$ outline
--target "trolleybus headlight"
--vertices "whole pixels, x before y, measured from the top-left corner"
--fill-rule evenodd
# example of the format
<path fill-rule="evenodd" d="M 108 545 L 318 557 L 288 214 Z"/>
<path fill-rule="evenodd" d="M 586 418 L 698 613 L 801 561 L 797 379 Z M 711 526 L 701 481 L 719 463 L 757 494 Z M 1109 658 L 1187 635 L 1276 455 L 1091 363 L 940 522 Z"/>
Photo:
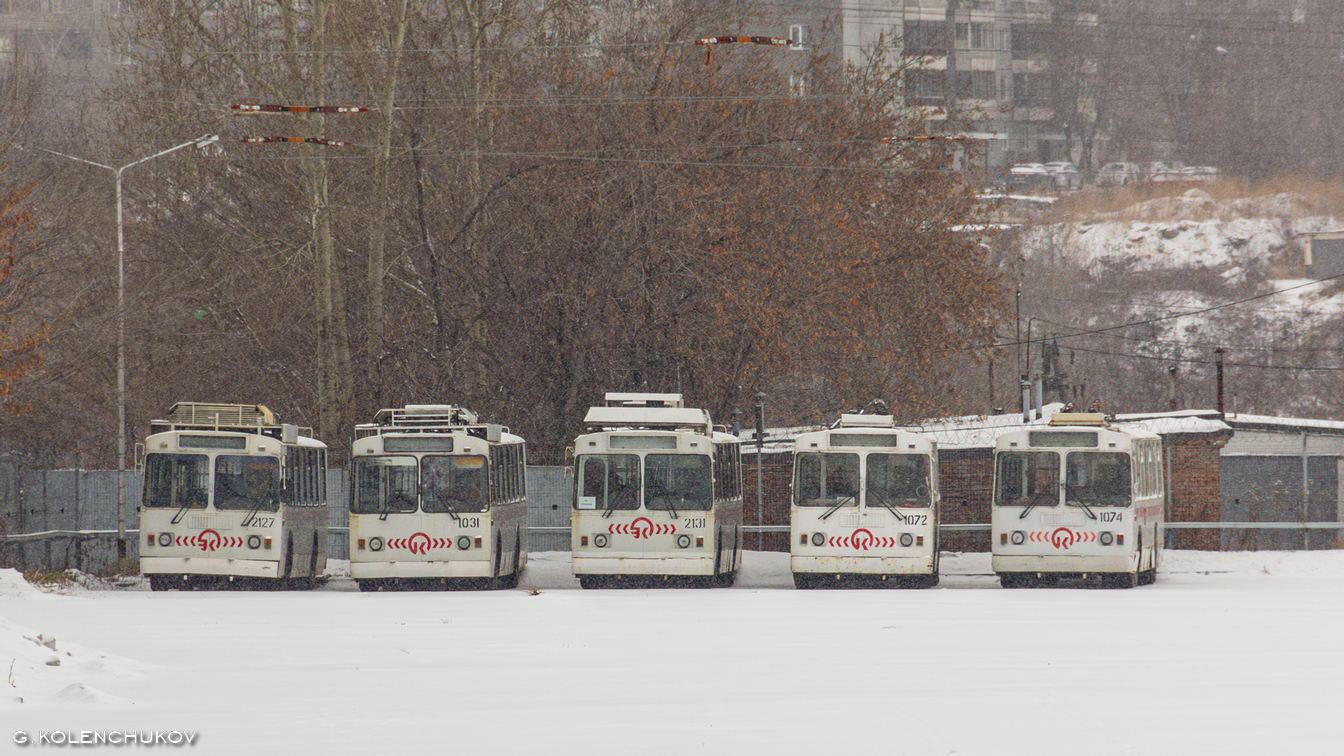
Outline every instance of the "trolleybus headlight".
<path fill-rule="evenodd" d="M 466 550 L 470 549 L 471 545 L 471 538 L 465 535 L 457 538 L 457 544 L 458 548 L 462 550 Z"/>
<path fill-rule="evenodd" d="M 247 542 L 248 549 L 259 549 L 262 543 L 261 536 L 253 534 L 248 537 Z"/>
<path fill-rule="evenodd" d="M 691 537 L 685 534 L 681 534 L 676 538 L 676 543 L 679 548 L 689 548 L 691 544 Z"/>
<path fill-rule="evenodd" d="M 373 551 L 380 551 L 383 549 L 384 543 L 383 539 L 379 537 L 374 537 L 369 540 L 369 548 Z"/>
<path fill-rule="evenodd" d="M 593 543 L 595 547 L 604 548 L 608 545 L 609 540 L 607 534 L 596 534 L 593 538 Z"/>
<path fill-rule="evenodd" d="M 811 538 L 813 546 L 823 546 L 826 542 L 826 538 L 825 534 L 821 533 L 814 533 Z"/>
<path fill-rule="evenodd" d="M 1114 537 L 1112 533 L 1108 532 L 1102 532 L 1099 536 L 1099 540 L 1102 545 L 1108 546 L 1112 544 Z"/>
<path fill-rule="evenodd" d="M 160 533 L 158 537 L 158 544 L 165 547 L 172 545 L 174 539 L 173 534 L 164 532 L 166 533 Z"/>
<path fill-rule="evenodd" d="M 1025 541 L 1025 533 L 1021 531 L 1013 531 L 1011 535 L 1011 542 L 1015 545 L 1022 545 Z"/>
<path fill-rule="evenodd" d="M 909 547 L 914 543 L 914 539 L 911 533 L 902 533 L 899 540 L 901 546 L 905 547 Z"/>

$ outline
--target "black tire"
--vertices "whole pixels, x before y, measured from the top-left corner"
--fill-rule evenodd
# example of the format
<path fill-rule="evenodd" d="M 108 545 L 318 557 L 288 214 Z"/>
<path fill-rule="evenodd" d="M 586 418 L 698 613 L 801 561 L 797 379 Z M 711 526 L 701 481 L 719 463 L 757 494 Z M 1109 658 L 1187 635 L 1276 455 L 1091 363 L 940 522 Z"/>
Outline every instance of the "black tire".
<path fill-rule="evenodd" d="M 816 575 L 805 573 L 792 573 L 793 581 L 794 585 L 797 590 L 810 590 L 818 588 L 819 579 Z"/>
<path fill-rule="evenodd" d="M 607 583 L 605 576 L 593 575 L 580 575 L 578 578 L 581 588 L 587 590 L 601 589 L 607 587 Z"/>
<path fill-rule="evenodd" d="M 999 580 L 1002 588 L 1007 589 L 1018 589 L 1035 587 L 1036 580 L 1034 575 L 1019 573 L 998 573 Z"/>
<path fill-rule="evenodd" d="M 1124 573 L 1114 573 L 1103 575 L 1103 583 L 1106 587 L 1114 589 L 1125 589 L 1132 588 L 1139 584 L 1139 574 L 1136 572 L 1126 572 Z"/>
<path fill-rule="evenodd" d="M 151 591 L 168 591 L 172 586 L 172 582 L 171 578 L 176 576 L 153 574 L 148 576 Z"/>
<path fill-rule="evenodd" d="M 355 581 L 358 587 L 361 592 L 373 592 L 378 591 L 380 586 L 374 581 L 366 579 L 364 580 L 357 580 Z"/>
<path fill-rule="evenodd" d="M 935 574 L 915 576 L 909 578 L 909 587 L 921 589 L 929 589 L 935 587 L 939 584 L 940 577 L 936 572 Z"/>

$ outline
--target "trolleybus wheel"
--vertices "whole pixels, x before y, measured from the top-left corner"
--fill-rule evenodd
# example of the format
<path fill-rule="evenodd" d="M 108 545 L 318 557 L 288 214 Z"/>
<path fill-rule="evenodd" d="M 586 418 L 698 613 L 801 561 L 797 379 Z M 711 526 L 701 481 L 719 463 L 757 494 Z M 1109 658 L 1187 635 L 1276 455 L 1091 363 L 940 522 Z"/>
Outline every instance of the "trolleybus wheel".
<path fill-rule="evenodd" d="M 581 588 L 587 590 L 605 588 L 607 583 L 603 576 L 595 575 L 582 575 L 578 577 Z"/>
<path fill-rule="evenodd" d="M 521 535 L 520 530 L 515 530 L 515 547 L 513 557 L 511 574 L 504 579 L 504 587 L 510 589 L 514 589 L 518 586 L 521 576 Z"/>
<path fill-rule="evenodd" d="M 1102 576 L 1103 584 L 1107 587 L 1117 589 L 1125 589 L 1135 587 L 1139 582 L 1139 573 L 1131 572 L 1123 573 L 1111 573 Z"/>
<path fill-rule="evenodd" d="M 716 577 L 716 584 L 720 587 L 730 587 L 734 585 L 737 575 L 736 569 L 728 572 L 722 573 Z"/>
<path fill-rule="evenodd" d="M 816 576 L 806 573 L 793 573 L 793 582 L 797 590 L 808 590 L 818 588 Z"/>
<path fill-rule="evenodd" d="M 1156 583 L 1156 575 L 1157 571 L 1155 566 L 1154 568 L 1150 569 L 1139 574 L 1138 581 L 1139 585 L 1150 585 Z"/>
<path fill-rule="evenodd" d="M 373 592 L 378 590 L 379 586 L 374 580 L 357 580 L 355 581 L 358 587 L 361 592 Z"/>
<path fill-rule="evenodd" d="M 910 587 L 925 589 L 936 587 L 939 583 L 940 578 L 938 574 L 934 573 L 929 575 L 914 576 L 910 578 Z"/>
<path fill-rule="evenodd" d="M 1035 579 L 1032 575 L 1016 573 L 999 573 L 998 575 L 1002 589 L 1013 589 L 1033 587 L 1035 583 Z"/>
<path fill-rule="evenodd" d="M 166 591 L 170 589 L 171 585 L 170 576 L 168 575 L 153 574 L 148 576 L 151 591 Z"/>

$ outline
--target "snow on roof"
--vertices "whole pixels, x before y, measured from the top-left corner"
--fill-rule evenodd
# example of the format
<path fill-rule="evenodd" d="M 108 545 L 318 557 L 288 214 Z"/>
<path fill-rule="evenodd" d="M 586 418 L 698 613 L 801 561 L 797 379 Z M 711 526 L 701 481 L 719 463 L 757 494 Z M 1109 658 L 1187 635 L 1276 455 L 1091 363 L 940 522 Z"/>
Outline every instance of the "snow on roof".
<path fill-rule="evenodd" d="M 1065 405 L 1060 403 L 1045 404 L 1039 418 L 1033 417 L 1024 424 L 1021 413 L 981 416 L 968 416 L 930 421 L 904 429 L 930 436 L 941 449 L 991 449 L 998 435 L 1026 428 L 1047 426 L 1055 413 L 1063 412 Z M 1167 413 L 1140 413 L 1115 415 L 1112 425 L 1123 428 L 1132 427 L 1163 435 L 1182 433 L 1216 433 L 1229 430 L 1228 424 L 1217 419 L 1217 413 L 1209 410 L 1187 410 Z"/>
<path fill-rule="evenodd" d="M 1313 429 L 1319 431 L 1330 431 L 1332 435 L 1337 434 L 1344 435 L 1344 421 L 1308 419 L 1272 416 L 1254 415 L 1239 413 L 1234 414 L 1230 413 L 1226 415 L 1226 423 L 1233 429 L 1281 431 L 1286 432 L 1305 429 Z"/>

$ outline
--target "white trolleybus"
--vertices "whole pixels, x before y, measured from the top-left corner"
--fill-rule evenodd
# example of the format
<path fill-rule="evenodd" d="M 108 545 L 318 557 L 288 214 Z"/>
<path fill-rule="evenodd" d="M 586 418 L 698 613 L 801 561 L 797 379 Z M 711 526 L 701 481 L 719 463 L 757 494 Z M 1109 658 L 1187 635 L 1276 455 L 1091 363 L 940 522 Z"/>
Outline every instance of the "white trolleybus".
<path fill-rule="evenodd" d="M 142 447 L 144 484 L 140 524 L 141 572 L 149 577 L 151 589 L 249 587 L 257 588 L 310 587 L 325 569 L 328 547 L 327 446 L 309 437 L 311 430 L 280 423 L 266 406 L 182 402 L 171 407 L 167 420 L 155 420 Z"/>
<path fill-rule="evenodd" d="M 607 393 L 605 406 L 591 408 L 584 421 L 595 431 L 575 439 L 575 497 L 571 522 L 573 570 L 583 588 L 647 585 L 731 586 L 741 562 L 744 538 L 740 443 L 737 437 L 714 429 L 708 411 L 684 407 L 681 394 Z"/>
<path fill-rule="evenodd" d="M 1065 578 L 1093 580 L 1114 588 L 1153 583 L 1161 554 L 1164 495 L 1161 442 L 1158 435 L 1141 429 L 1111 427 L 1101 414 L 1063 413 L 1054 415 L 1048 427 L 1006 433 L 996 439 L 992 526 L 992 565 L 1005 589 L 1053 584 Z"/>
<path fill-rule="evenodd" d="M 515 588 L 528 557 L 525 441 L 501 425 L 478 422 L 477 414 L 453 405 L 410 405 L 378 412 L 373 423 L 357 425 L 352 452 L 352 484 L 349 525 L 351 575 L 363 591 L 397 588 Z"/>
<path fill-rule="evenodd" d="M 936 445 L 927 437 L 896 429 L 891 415 L 843 414 L 835 428 L 802 434 L 795 441 L 791 515 L 791 567 L 796 588 L 861 586 L 929 587 L 937 584 L 939 563 L 937 462 Z"/>

